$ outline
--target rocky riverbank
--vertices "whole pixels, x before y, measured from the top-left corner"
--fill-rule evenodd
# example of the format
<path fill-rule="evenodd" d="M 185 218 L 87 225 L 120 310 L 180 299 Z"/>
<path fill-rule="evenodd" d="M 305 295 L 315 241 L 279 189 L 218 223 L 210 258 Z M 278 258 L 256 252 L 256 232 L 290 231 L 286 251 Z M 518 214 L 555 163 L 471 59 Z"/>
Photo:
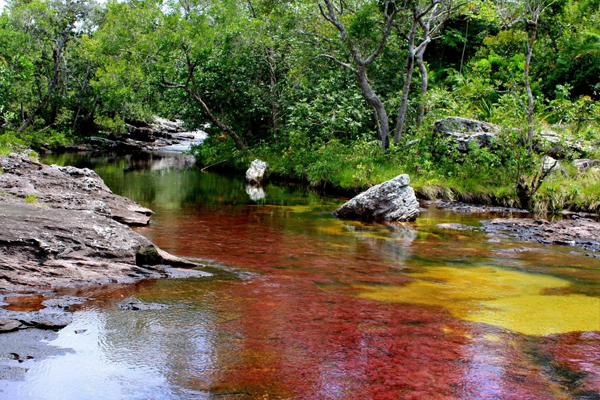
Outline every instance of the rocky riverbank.
<path fill-rule="evenodd" d="M 199 267 L 195 263 L 170 255 L 154 245 L 147 239 L 131 229 L 131 225 L 147 225 L 153 212 L 126 198 L 112 193 L 96 173 L 88 169 L 43 165 L 22 155 L 14 155 L 0 158 L 0 303 L 17 295 L 42 293 L 46 301 L 38 311 L 22 312 L 0 308 L 0 332 L 31 328 L 57 329 L 70 323 L 69 306 L 82 299 L 53 298 L 52 293 L 59 288 L 134 282 L 141 279 L 182 275 L 181 267 Z M 183 273 L 194 275 L 202 274 L 199 270 Z"/>
<path fill-rule="evenodd" d="M 152 151 L 164 151 L 181 152 L 190 150 L 191 146 L 200 144 L 207 138 L 207 133 L 201 130 L 186 131 L 183 120 L 169 121 L 159 117 L 155 117 L 150 123 L 139 121 L 131 121 L 125 124 L 125 132 L 118 134 L 105 132 L 103 136 L 92 136 L 84 143 L 68 145 L 60 150 L 69 152 L 84 151 L 108 151 L 123 154 Z"/>
<path fill-rule="evenodd" d="M 536 218 L 498 218 L 481 221 L 481 228 L 457 223 L 442 223 L 437 225 L 438 228 L 463 231 L 477 230 L 487 233 L 494 240 L 510 237 L 525 241 L 546 244 L 570 246 L 586 251 L 584 254 L 591 257 L 600 258 L 600 223 L 591 219 L 574 215 L 569 218 L 553 221 Z"/>

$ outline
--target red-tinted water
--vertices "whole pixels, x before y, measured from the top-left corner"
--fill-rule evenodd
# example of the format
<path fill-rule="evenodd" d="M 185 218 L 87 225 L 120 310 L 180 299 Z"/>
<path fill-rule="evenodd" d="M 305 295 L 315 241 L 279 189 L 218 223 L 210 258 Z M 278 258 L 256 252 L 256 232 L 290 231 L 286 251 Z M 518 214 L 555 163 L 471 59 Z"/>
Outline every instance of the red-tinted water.
<path fill-rule="evenodd" d="M 52 398 L 44 388 L 61 385 L 65 399 L 76 399 L 88 389 L 82 381 L 99 388 L 88 398 L 125 399 L 384 399 L 600 399 L 600 306 L 594 314 L 600 285 L 600 264 L 597 259 L 569 253 L 569 249 L 512 242 L 504 238 L 490 238 L 480 233 L 445 231 L 434 226 L 443 221 L 476 225 L 478 216 L 463 216 L 429 209 L 413 224 L 366 224 L 334 220 L 328 213 L 342 201 L 295 190 L 268 186 L 266 199 L 255 203 L 249 199 L 241 179 L 193 171 L 140 171 L 122 175 L 122 163 L 94 165 L 110 187 L 156 210 L 151 226 L 137 230 L 171 253 L 205 260 L 213 265 L 214 278 L 150 281 L 106 294 L 94 293 L 98 301 L 75 315 L 75 323 L 63 331 L 55 344 L 75 348 L 75 355 L 52 360 L 30 371 L 30 379 L 5 393 L 18 393 L 27 398 Z M 169 309 L 135 313 L 118 311 L 114 304 L 133 295 L 140 300 L 170 305 Z M 88 328 L 87 334 L 74 335 L 74 329 Z M 68 371 L 69 377 L 55 375 L 55 370 Z"/>
<path fill-rule="evenodd" d="M 232 283 L 219 290 L 218 313 L 237 315 L 234 319 L 219 324 L 218 328 L 235 337 L 238 358 L 209 388 L 212 393 L 231 394 L 236 393 L 255 398 L 348 399 L 565 399 L 599 392 L 598 371 L 590 371 L 590 364 L 598 368 L 599 333 L 590 333 L 588 339 L 566 341 L 556 334 L 552 339 L 531 337 L 494 326 L 464 321 L 442 307 L 396 302 L 384 302 L 358 298 L 356 284 L 403 286 L 412 280 L 410 272 L 435 265 L 457 262 L 468 265 L 494 262 L 493 246 L 482 236 L 447 235 L 431 227 L 430 223 L 378 225 L 334 221 L 318 212 L 312 214 L 306 207 L 222 205 L 218 207 L 192 206 L 174 211 L 160 210 L 154 225 L 139 231 L 173 254 L 208 259 L 258 273 L 247 280 Z M 557 354 L 571 351 L 570 343 L 580 359 L 569 363 Z M 585 370 L 590 376 L 583 380 L 573 379 Z M 592 352 L 587 357 L 581 347 Z"/>

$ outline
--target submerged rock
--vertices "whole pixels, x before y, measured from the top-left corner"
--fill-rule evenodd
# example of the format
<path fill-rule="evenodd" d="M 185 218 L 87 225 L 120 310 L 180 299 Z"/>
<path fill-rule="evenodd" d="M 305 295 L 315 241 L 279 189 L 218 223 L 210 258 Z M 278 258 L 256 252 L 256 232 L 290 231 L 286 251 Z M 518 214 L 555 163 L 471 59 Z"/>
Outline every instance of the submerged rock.
<path fill-rule="evenodd" d="M 140 311 L 155 310 L 159 310 L 168 308 L 168 306 L 164 304 L 152 303 L 148 303 L 137 300 L 134 300 L 119 304 L 119 309 L 125 311 Z"/>
<path fill-rule="evenodd" d="M 22 365 L 20 364 L 30 360 L 40 361 L 49 357 L 62 355 L 73 352 L 73 350 L 57 346 L 50 344 L 51 341 L 57 338 L 58 334 L 54 330 L 38 329 L 32 329 L 23 330 L 23 331 L 4 333 L 0 335 L 0 380 L 12 380 L 10 381 L 24 380 L 30 365 Z M 1 398 L 16 398 L 11 396 L 0 395 Z M 0 394 L 4 393 L 0 388 Z"/>
<path fill-rule="evenodd" d="M 458 213 L 481 213 L 516 214 L 529 214 L 528 210 L 519 209 L 507 207 L 474 204 L 470 204 L 456 201 L 440 200 L 426 200 L 421 203 L 428 207 L 433 207 Z"/>
<path fill-rule="evenodd" d="M 448 117 L 434 122 L 434 132 L 439 135 L 446 137 L 453 141 L 457 146 L 458 150 L 462 152 L 468 152 L 470 148 L 471 143 L 475 142 L 481 147 L 491 148 L 496 139 L 496 136 L 500 129 L 497 125 L 485 122 L 457 117 Z"/>
<path fill-rule="evenodd" d="M 251 164 L 250 168 L 246 172 L 246 180 L 251 184 L 259 184 L 263 182 L 266 176 L 269 166 L 267 162 L 262 161 L 256 158 Z"/>
<path fill-rule="evenodd" d="M 474 227 L 459 223 L 440 223 L 435 226 L 441 229 L 446 229 L 450 230 L 465 231 L 473 230 L 476 228 Z"/>
<path fill-rule="evenodd" d="M 410 180 L 408 174 L 402 174 L 392 179 L 372 187 L 350 200 L 333 212 L 333 215 L 342 219 L 354 219 L 372 221 L 413 221 L 418 217 L 420 208 L 413 189 L 409 186 Z"/>

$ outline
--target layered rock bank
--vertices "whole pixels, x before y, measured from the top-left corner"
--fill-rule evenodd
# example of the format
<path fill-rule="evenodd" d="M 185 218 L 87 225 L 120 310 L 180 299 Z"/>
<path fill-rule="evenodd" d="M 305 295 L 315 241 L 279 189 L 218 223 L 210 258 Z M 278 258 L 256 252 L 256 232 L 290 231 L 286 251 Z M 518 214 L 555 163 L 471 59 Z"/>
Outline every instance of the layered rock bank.
<path fill-rule="evenodd" d="M 483 231 L 494 234 L 499 233 L 506 234 L 521 240 L 547 244 L 564 245 L 576 247 L 596 253 L 594 256 L 600 256 L 600 223 L 591 219 L 585 218 L 580 218 L 575 216 L 574 219 L 567 219 L 555 221 L 549 221 L 542 219 L 532 219 L 526 218 L 522 219 L 500 218 L 487 221 L 481 221 Z"/>
<path fill-rule="evenodd" d="M 89 211 L 125 224 L 139 226 L 147 225 L 153 212 L 149 209 L 143 207 L 129 199 L 115 194 L 109 189 L 95 172 L 86 168 L 81 169 L 73 167 L 48 166 L 18 155 L 14 155 L 7 157 L 0 157 L 0 205 L 18 205 L 29 204 L 45 209 L 62 209 L 76 211 Z"/>
<path fill-rule="evenodd" d="M 118 282 L 132 282 L 141 278 L 166 276 L 167 266 L 196 266 L 190 262 L 165 253 L 127 225 L 147 225 L 152 211 L 124 197 L 112 193 L 97 174 L 91 170 L 69 167 L 47 166 L 20 156 L 0 157 L 0 282 L 0 291 L 12 291 L 35 287 L 54 288 Z"/>

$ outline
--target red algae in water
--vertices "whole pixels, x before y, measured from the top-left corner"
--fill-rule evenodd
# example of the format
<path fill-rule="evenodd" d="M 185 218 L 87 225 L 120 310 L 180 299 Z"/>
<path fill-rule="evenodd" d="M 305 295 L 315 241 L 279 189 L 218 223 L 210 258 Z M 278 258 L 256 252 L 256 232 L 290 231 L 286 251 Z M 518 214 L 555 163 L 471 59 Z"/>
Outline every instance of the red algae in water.
<path fill-rule="evenodd" d="M 463 321 L 439 306 L 418 304 L 386 303 L 355 297 L 356 282 L 402 286 L 413 279 L 399 272 L 402 268 L 398 261 L 391 263 L 371 248 L 371 239 L 355 242 L 342 250 L 332 245 L 336 239 L 314 238 L 299 229 L 286 229 L 262 215 L 255 215 L 249 207 L 235 212 L 205 210 L 183 219 L 169 217 L 160 220 L 160 229 L 146 231 L 158 245 L 178 255 L 202 257 L 256 271 L 260 274 L 250 280 L 232 283 L 219 292 L 218 311 L 225 315 L 235 314 L 241 317 L 220 322 L 219 328 L 234 338 L 237 358 L 209 388 L 215 394 L 236 394 L 250 398 L 264 398 L 321 400 L 346 399 L 409 399 L 554 400 L 570 398 L 571 389 L 556 378 L 541 361 L 526 351 L 527 336 L 488 325 Z M 424 240 L 414 246 L 425 248 L 429 244 Z M 473 250 L 479 257 L 484 251 Z"/>
<path fill-rule="evenodd" d="M 547 359 L 551 361 L 549 367 L 554 368 L 563 379 L 573 392 L 584 398 L 600 398 L 600 331 L 595 332 L 573 332 L 568 334 L 551 336 L 542 339 L 540 346 L 541 350 Z"/>
<path fill-rule="evenodd" d="M 5 298 L 4 301 L 7 305 L 1 307 L 1 308 L 12 311 L 19 311 L 23 312 L 38 311 L 46 307 L 41 303 L 47 298 L 42 295 L 16 295 Z"/>
<path fill-rule="evenodd" d="M 170 349 L 179 362 L 169 364 L 168 374 L 178 378 L 173 392 L 184 393 L 193 388 L 226 399 L 379 400 L 397 399 L 450 400 L 551 400 L 600 398 L 599 332 L 577 332 L 547 336 L 531 336 L 494 325 L 464 319 L 443 306 L 452 299 L 433 289 L 431 296 L 440 296 L 440 302 L 411 303 L 359 297 L 360 286 L 409 288 L 425 270 L 435 267 L 479 266 L 490 263 L 499 268 L 553 276 L 557 270 L 569 285 L 553 295 L 585 294 L 595 298 L 598 267 L 584 257 L 576 260 L 567 252 L 558 257 L 556 251 L 495 253 L 496 246 L 477 232 L 452 233 L 434 228 L 441 215 L 430 212 L 414 224 L 398 225 L 366 224 L 333 220 L 315 213 L 309 204 L 315 199 L 267 199 L 266 202 L 302 203 L 294 206 L 242 204 L 244 182 L 207 174 L 189 172 L 174 176 L 161 173 L 122 187 L 142 187 L 142 198 L 156 177 L 167 201 L 149 195 L 158 204 L 146 204 L 158 212 L 150 226 L 138 230 L 159 246 L 176 255 L 212 260 L 245 272 L 235 279 L 215 279 L 203 282 L 160 281 L 161 290 L 143 282 L 138 285 L 143 300 L 180 303 L 165 312 L 209 307 L 210 325 L 194 326 L 194 322 L 157 319 L 156 325 L 177 336 L 185 323 L 190 330 L 209 328 L 211 337 L 209 364 L 196 365 L 188 345 Z M 445 213 L 443 221 L 477 223 L 478 218 Z M 592 283 L 584 294 L 585 284 L 573 291 L 570 285 L 581 280 Z M 130 291 L 109 298 L 103 306 L 108 306 Z M 449 283 L 438 276 L 428 276 L 429 282 Z M 214 187 L 201 187 L 201 181 L 211 181 Z M 137 173 L 116 175 L 134 179 Z M 193 297 L 206 299 L 189 305 Z"/>
<path fill-rule="evenodd" d="M 278 385 L 293 394 L 292 398 L 314 399 L 565 399 L 555 386 L 519 347 L 520 336 L 497 331 L 504 340 L 490 342 L 484 335 L 489 332 L 479 330 L 433 308 L 383 304 L 347 296 L 341 291 L 315 291 L 310 282 L 300 280 L 290 284 L 288 279 L 281 281 L 276 277 L 249 282 L 237 283 L 228 290 L 236 291 L 227 295 L 234 303 L 225 305 L 226 310 L 236 309 L 245 317 L 224 323 L 222 328 L 239 338 L 240 362 L 222 377 L 218 390 L 228 392 L 241 387 L 257 388 L 257 382 L 263 382 L 264 393 Z"/>

